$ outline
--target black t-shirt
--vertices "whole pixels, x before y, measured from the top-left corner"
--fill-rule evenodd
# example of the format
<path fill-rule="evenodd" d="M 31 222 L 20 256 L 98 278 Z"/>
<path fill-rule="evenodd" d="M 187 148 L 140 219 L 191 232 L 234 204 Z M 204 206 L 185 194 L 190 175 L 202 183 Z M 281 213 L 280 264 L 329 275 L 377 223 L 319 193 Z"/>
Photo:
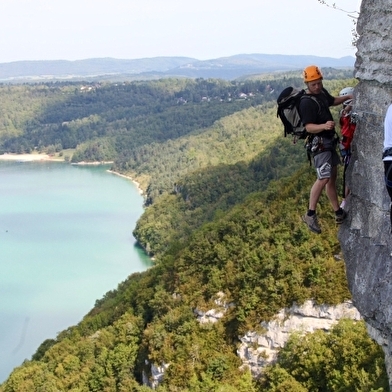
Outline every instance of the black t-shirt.
<path fill-rule="evenodd" d="M 301 98 L 299 106 L 299 113 L 304 125 L 311 123 L 316 124 L 323 124 L 329 121 L 333 121 L 333 117 L 329 109 L 329 106 L 332 106 L 334 102 L 334 97 L 330 95 L 327 90 L 323 89 L 321 93 L 316 95 L 315 94 L 311 95 L 316 98 L 317 102 L 312 99 L 308 98 Z M 328 131 L 324 131 L 317 133 L 318 135 L 329 138 L 333 138 L 335 134 L 335 129 Z"/>

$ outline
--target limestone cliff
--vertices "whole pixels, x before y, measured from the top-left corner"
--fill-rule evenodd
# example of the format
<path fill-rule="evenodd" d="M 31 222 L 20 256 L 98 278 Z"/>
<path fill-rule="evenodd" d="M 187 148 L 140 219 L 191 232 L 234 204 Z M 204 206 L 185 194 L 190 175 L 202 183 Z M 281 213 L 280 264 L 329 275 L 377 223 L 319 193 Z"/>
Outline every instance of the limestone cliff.
<path fill-rule="evenodd" d="M 299 306 L 295 304 L 290 309 L 283 309 L 270 321 L 261 323 L 262 333 L 250 331 L 244 336 L 240 337 L 241 343 L 237 352 L 244 365 L 250 369 L 253 376 L 258 377 L 266 366 L 276 361 L 280 349 L 284 347 L 292 333 L 296 331 L 307 332 L 313 333 L 317 330 L 329 331 L 340 319 L 345 318 L 356 320 L 360 320 L 360 314 L 350 301 L 335 306 L 321 305 L 316 305 L 314 301 L 308 300 L 303 305 Z"/>
<path fill-rule="evenodd" d="M 269 321 L 260 323 L 260 332 L 250 331 L 245 335 L 239 338 L 241 342 L 238 348 L 237 353 L 241 360 L 244 368 L 250 369 L 252 376 L 256 378 L 260 376 L 267 365 L 275 362 L 280 349 L 284 347 L 292 333 L 296 331 L 309 332 L 313 332 L 319 330 L 329 331 L 342 318 L 357 320 L 361 319 L 359 312 L 350 301 L 334 306 L 324 305 L 317 305 L 313 300 L 309 300 L 301 305 L 293 304 L 292 308 L 284 308 Z M 200 323 L 214 323 L 219 321 L 230 307 L 235 306 L 233 303 L 226 303 L 224 293 L 219 292 L 215 301 L 217 307 L 206 311 L 202 311 L 198 309 L 193 310 Z M 146 365 L 150 365 L 150 376 L 143 372 L 143 384 L 155 389 L 163 381 L 165 372 L 170 365 L 169 363 L 154 364 L 146 360 Z"/>
<path fill-rule="evenodd" d="M 386 356 L 387 371 L 392 386 L 392 255 L 392 238 L 389 220 L 389 198 L 385 188 L 381 155 L 383 144 L 383 122 L 387 107 L 392 101 L 392 0 L 362 0 L 360 15 L 357 26 L 357 31 L 360 36 L 358 41 L 354 76 L 360 81 L 355 91 L 355 100 L 354 109 L 358 114 L 359 119 L 353 143 L 353 154 L 348 171 L 348 182 L 352 192 L 348 202 L 349 217 L 340 229 L 339 236 L 346 264 L 348 282 L 355 306 L 369 326 L 369 333 L 383 346 Z"/>

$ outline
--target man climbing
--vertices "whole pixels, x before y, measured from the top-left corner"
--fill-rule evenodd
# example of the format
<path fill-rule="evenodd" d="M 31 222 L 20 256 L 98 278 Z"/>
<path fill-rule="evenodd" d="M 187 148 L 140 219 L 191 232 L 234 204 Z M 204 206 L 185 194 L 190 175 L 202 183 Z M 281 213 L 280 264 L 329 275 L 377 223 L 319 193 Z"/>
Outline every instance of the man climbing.
<path fill-rule="evenodd" d="M 335 130 L 335 123 L 328 107 L 342 104 L 345 100 L 352 99 L 352 94 L 339 97 L 333 97 L 327 90 L 323 88 L 323 76 L 319 68 L 315 64 L 304 68 L 303 75 L 304 82 L 307 86 L 306 93 L 315 97 L 317 102 L 312 99 L 301 99 L 299 107 L 299 111 L 302 121 L 305 126 L 307 132 L 313 136 L 312 145 L 312 152 L 314 165 L 317 174 L 317 178 L 312 187 L 310 192 L 308 212 L 302 218 L 310 230 L 318 234 L 322 233 L 318 221 L 316 211 L 317 204 L 324 188 L 335 213 L 335 220 L 337 224 L 341 224 L 346 217 L 346 213 L 339 205 L 336 185 L 337 173 L 337 167 L 340 163 L 340 159 L 336 149 L 338 139 Z"/>
<path fill-rule="evenodd" d="M 350 194 L 350 190 L 346 184 L 346 174 L 347 168 L 349 164 L 351 156 L 351 145 L 356 127 L 356 120 L 352 113 L 352 99 L 348 99 L 343 102 L 342 108 L 339 114 L 339 121 L 341 133 L 342 138 L 339 147 L 344 166 L 343 171 L 343 180 L 342 197 L 343 199 L 340 205 L 341 208 L 344 209 L 347 196 Z M 355 92 L 353 87 L 345 87 L 340 91 L 339 96 L 344 96 L 351 95 Z"/>

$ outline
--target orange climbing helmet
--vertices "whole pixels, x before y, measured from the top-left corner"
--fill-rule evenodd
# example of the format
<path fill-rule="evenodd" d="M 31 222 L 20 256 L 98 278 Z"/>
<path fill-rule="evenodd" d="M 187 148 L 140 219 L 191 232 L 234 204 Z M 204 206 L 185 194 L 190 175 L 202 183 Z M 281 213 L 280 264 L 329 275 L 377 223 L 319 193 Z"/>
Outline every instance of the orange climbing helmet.
<path fill-rule="evenodd" d="M 319 79 L 323 79 L 323 76 L 319 68 L 318 67 L 314 65 L 310 65 L 304 69 L 303 74 L 304 81 L 305 83 L 317 80 Z"/>

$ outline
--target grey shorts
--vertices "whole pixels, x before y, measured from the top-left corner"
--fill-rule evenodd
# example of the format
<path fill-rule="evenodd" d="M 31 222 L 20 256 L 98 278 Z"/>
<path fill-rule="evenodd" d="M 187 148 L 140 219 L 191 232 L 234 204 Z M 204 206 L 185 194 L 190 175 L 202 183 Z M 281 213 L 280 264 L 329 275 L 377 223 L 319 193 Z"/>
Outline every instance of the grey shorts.
<path fill-rule="evenodd" d="M 336 150 L 330 150 L 319 153 L 314 156 L 314 164 L 317 173 L 317 177 L 319 180 L 329 178 L 331 177 L 332 168 L 340 164 L 341 163 L 340 158 Z"/>

